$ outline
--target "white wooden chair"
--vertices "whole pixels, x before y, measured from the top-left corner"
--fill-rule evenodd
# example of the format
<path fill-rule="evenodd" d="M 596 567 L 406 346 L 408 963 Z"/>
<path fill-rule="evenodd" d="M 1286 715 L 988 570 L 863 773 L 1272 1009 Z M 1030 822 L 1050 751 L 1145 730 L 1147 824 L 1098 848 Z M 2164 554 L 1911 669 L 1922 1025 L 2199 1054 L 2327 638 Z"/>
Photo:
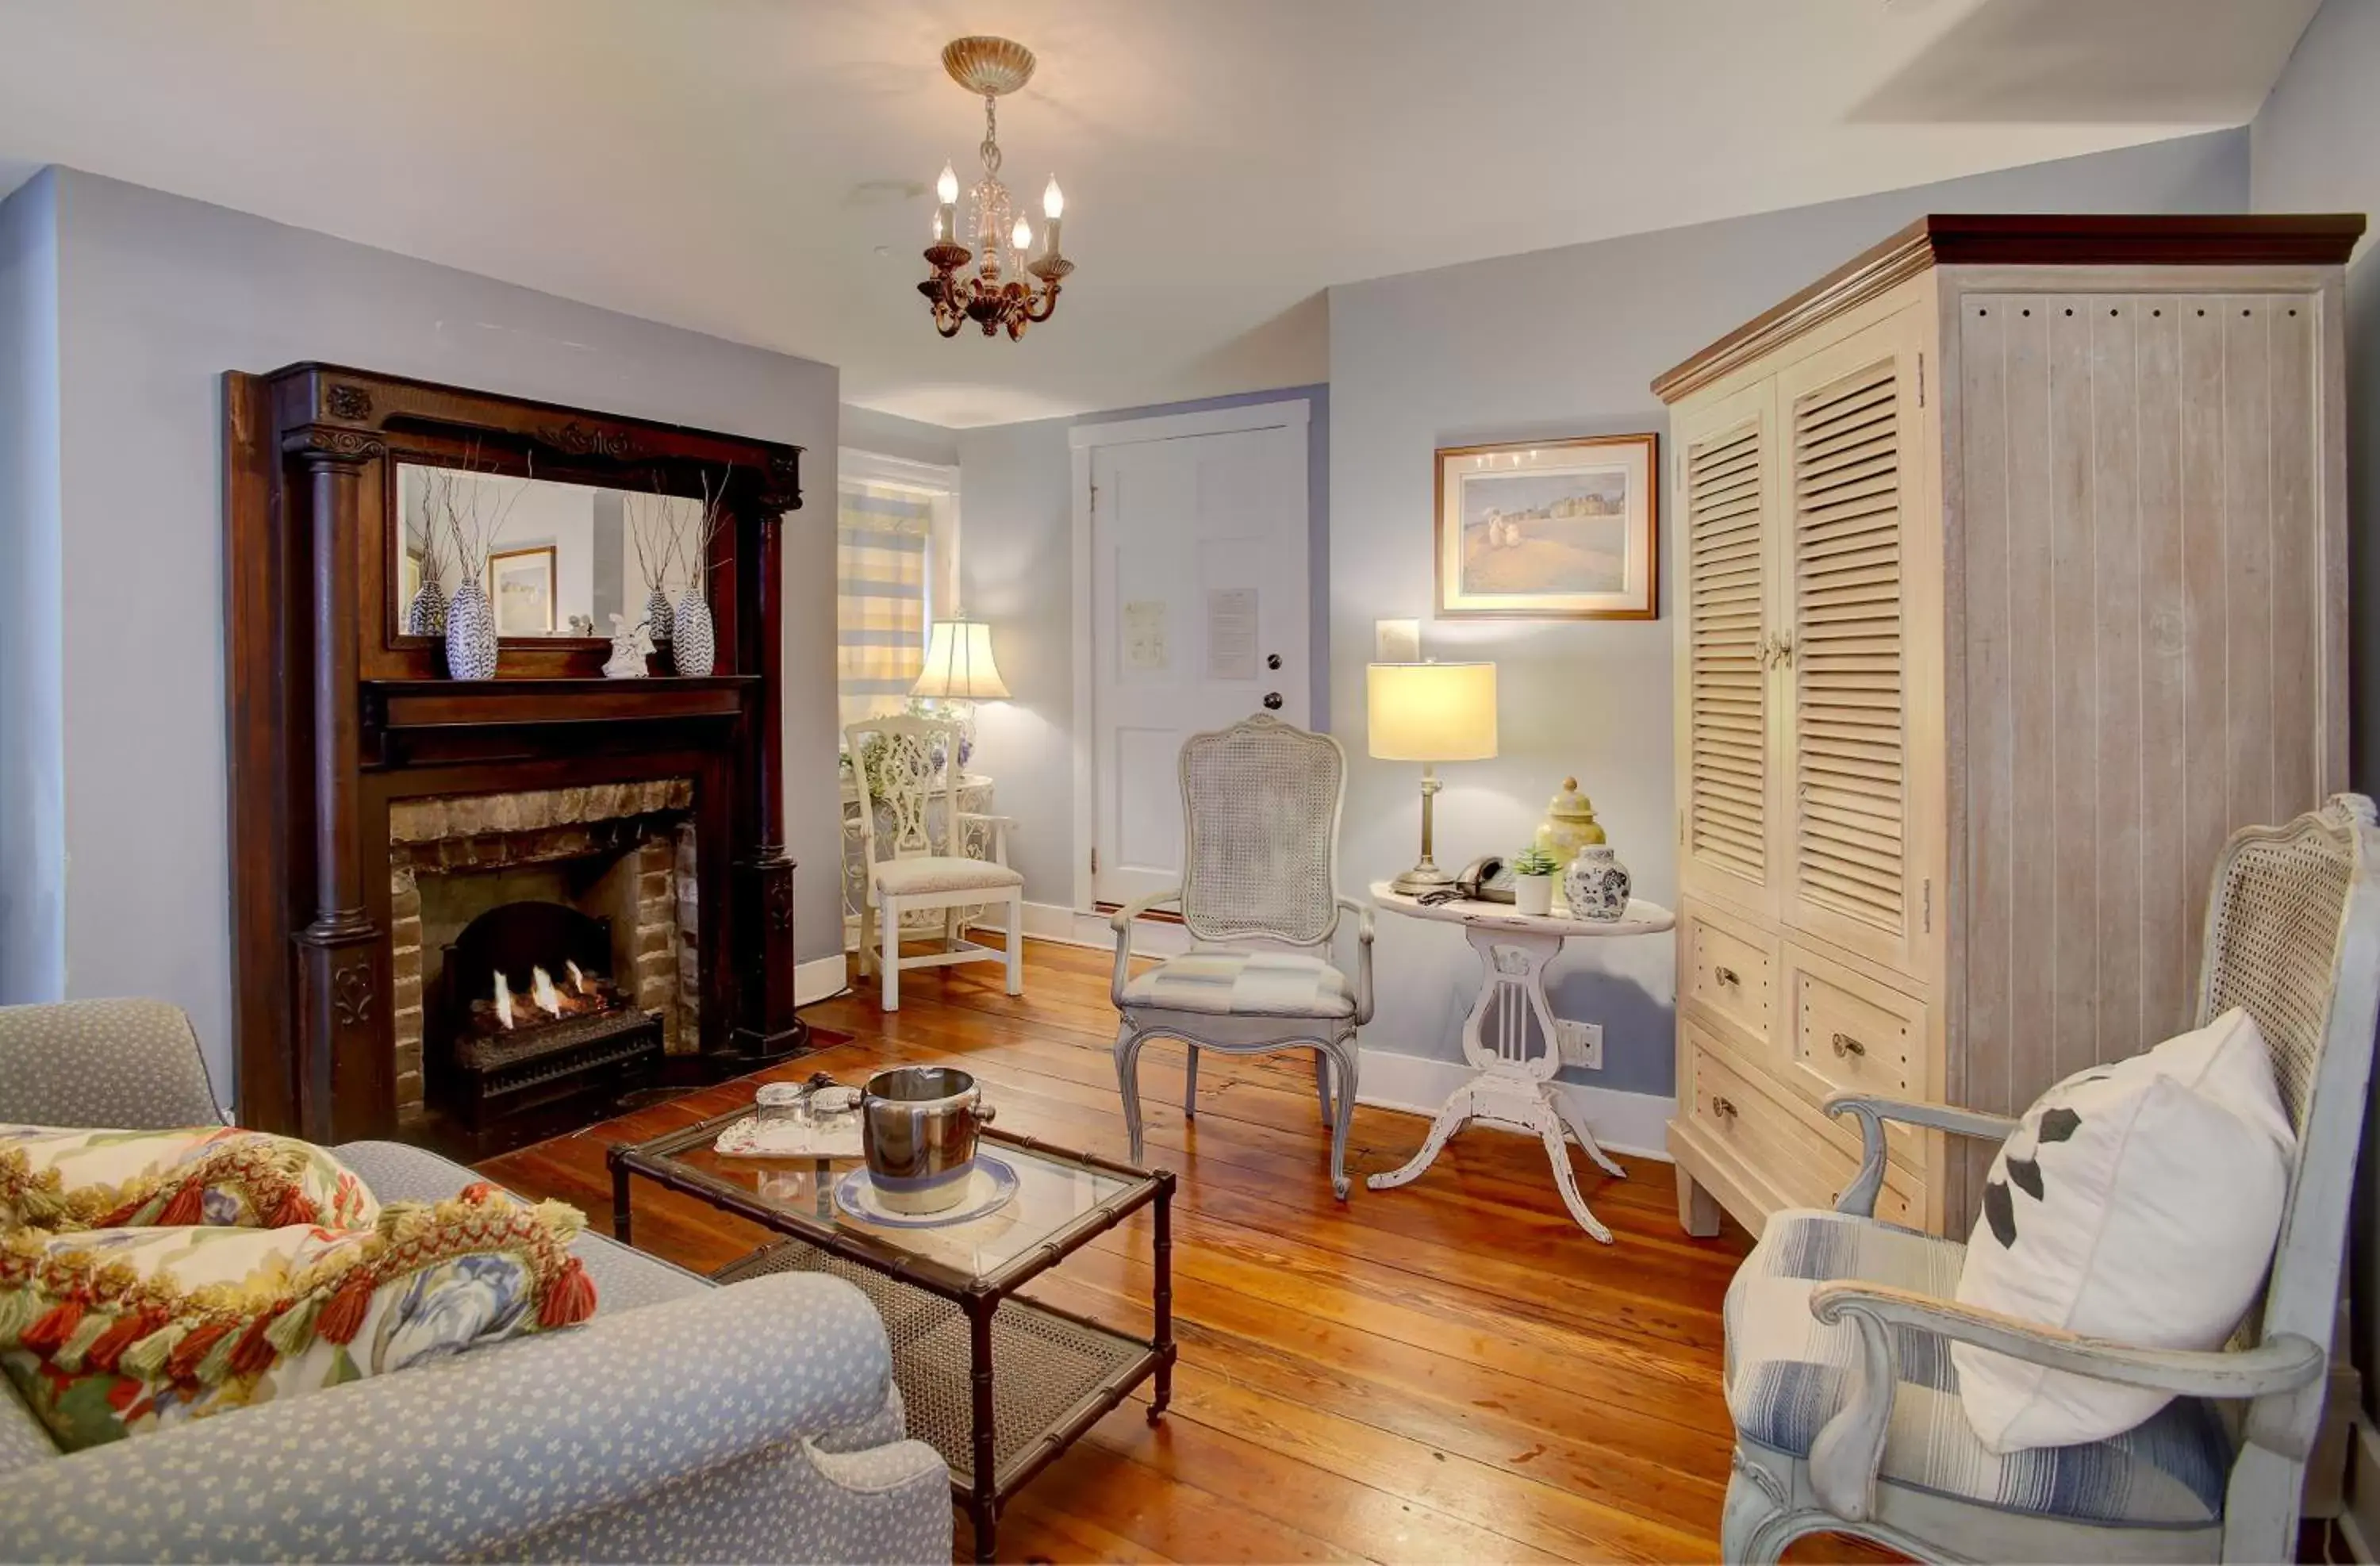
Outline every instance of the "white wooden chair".
<path fill-rule="evenodd" d="M 1023 880 L 1006 863 L 1005 835 L 1011 818 L 960 810 L 957 795 L 959 725 L 946 721 L 893 715 L 853 723 L 844 732 L 856 788 L 866 891 L 859 932 L 862 973 L 880 975 L 882 1008 L 898 1011 L 900 971 L 979 961 L 1005 962 L 1007 994 L 1022 994 Z M 904 916 L 927 909 L 943 912 L 941 950 L 910 956 L 900 954 Z M 1005 906 L 1005 951 L 967 941 L 961 930 L 962 911 L 991 904 Z M 970 829 L 990 832 L 990 857 L 971 858 L 963 852 Z"/>
<path fill-rule="evenodd" d="M 1179 769 L 1185 829 L 1184 880 L 1180 886 L 1122 908 L 1111 921 L 1117 937 L 1111 998 L 1123 1016 L 1114 1049 L 1133 1162 L 1142 1158 L 1143 1127 L 1136 1076 L 1139 1051 L 1153 1036 L 1180 1038 L 1190 1046 L 1184 1116 L 1195 1116 L 1199 1049 L 1245 1055 L 1305 1047 L 1316 1050 L 1318 1094 L 1331 1137 L 1330 1168 L 1335 1196 L 1343 1200 L 1350 1191 L 1343 1159 L 1357 1083 L 1356 1030 L 1372 1017 L 1373 911 L 1335 890 L 1335 847 L 1343 795 L 1344 754 L 1337 741 L 1258 714 L 1223 730 L 1193 735 L 1181 748 Z M 1135 977 L 1130 972 L 1132 926 L 1144 913 L 1174 905 L 1197 946 Z M 1342 912 L 1357 916 L 1357 974 L 1353 983 L 1327 959 Z"/>
<path fill-rule="evenodd" d="M 2265 1299 L 2224 1351 L 2179 1353 L 2088 1339 L 1952 1302 L 1964 1247 L 1876 1222 L 1870 1216 L 1884 1175 L 1888 1120 L 1998 1141 L 2017 1122 L 1943 1106 L 1842 1095 L 1828 1106 L 1861 1123 L 1865 1162 L 1833 1212 L 1778 1212 L 1728 1291 L 1726 1390 L 1738 1437 L 1721 1533 L 1725 1560 L 1772 1561 L 1792 1539 L 1818 1531 L 1853 1534 L 1926 1560 L 2070 1561 L 2291 1560 L 2305 1463 L 2321 1417 L 2343 1246 L 2380 1000 L 2380 841 L 2370 799 L 2345 795 L 2282 827 L 2244 829 L 2230 839 L 2212 877 L 2195 1024 L 2240 1005 L 2259 1023 L 2301 1142 Z M 2052 1368 L 2178 1395 L 2144 1426 L 2107 1441 L 1993 1456 L 1977 1441 L 1960 1407 L 1949 1345 L 1969 1343 Z"/>

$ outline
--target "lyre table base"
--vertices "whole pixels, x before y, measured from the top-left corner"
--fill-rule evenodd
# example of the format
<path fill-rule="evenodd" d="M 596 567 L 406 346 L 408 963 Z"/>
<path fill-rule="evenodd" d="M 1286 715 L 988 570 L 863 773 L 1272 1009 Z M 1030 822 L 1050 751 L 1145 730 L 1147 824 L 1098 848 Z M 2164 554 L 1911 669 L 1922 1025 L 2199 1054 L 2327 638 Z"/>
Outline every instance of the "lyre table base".
<path fill-rule="evenodd" d="M 1482 961 L 1483 983 L 1463 1026 L 1463 1055 L 1475 1073 L 1438 1111 L 1422 1147 L 1401 1169 L 1367 1177 L 1368 1189 L 1388 1190 L 1412 1183 L 1428 1169 L 1451 1139 L 1475 1120 L 1536 1135 L 1546 1148 L 1559 1190 L 1569 1211 L 1589 1236 L 1611 1244 L 1613 1234 L 1594 1214 L 1578 1188 L 1567 1152 L 1572 1137 L 1610 1177 L 1625 1179 L 1625 1171 L 1600 1147 L 1585 1118 L 1557 1095 L 1551 1079 L 1560 1065 L 1556 1022 L 1545 991 L 1545 972 L 1569 938 L 1654 934 L 1674 927 L 1668 910 L 1633 901 L 1621 919 L 1605 922 L 1519 914 L 1509 906 L 1475 903 L 1420 904 L 1380 882 L 1370 890 L 1384 910 L 1425 919 L 1459 923 Z"/>
<path fill-rule="evenodd" d="M 1548 1151 L 1557 1185 L 1569 1211 L 1589 1235 L 1607 1244 L 1614 1242 L 1610 1231 L 1594 1214 L 1577 1186 L 1566 1148 L 1566 1131 L 1600 1168 L 1614 1178 L 1626 1179 L 1626 1171 L 1599 1147 L 1586 1123 L 1554 1096 L 1548 1083 L 1524 1074 L 1507 1074 L 1490 1070 L 1457 1088 L 1436 1115 L 1426 1141 L 1411 1160 L 1396 1171 L 1367 1176 L 1367 1188 L 1385 1191 L 1410 1183 L 1427 1170 L 1449 1141 L 1475 1119 L 1537 1135 Z"/>

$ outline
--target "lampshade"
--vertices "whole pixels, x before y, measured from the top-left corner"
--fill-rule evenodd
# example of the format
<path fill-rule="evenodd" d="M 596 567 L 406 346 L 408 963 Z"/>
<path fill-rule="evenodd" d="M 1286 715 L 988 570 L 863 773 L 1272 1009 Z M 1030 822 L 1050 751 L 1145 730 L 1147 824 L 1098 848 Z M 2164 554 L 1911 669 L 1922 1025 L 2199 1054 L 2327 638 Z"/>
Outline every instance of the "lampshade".
<path fill-rule="evenodd" d="M 934 621 L 922 672 L 911 688 L 911 694 L 920 697 L 966 700 L 1009 699 L 1011 695 L 1002 679 L 992 656 L 989 624 L 971 620 L 954 619 Z"/>
<path fill-rule="evenodd" d="M 1367 664 L 1368 754 L 1375 759 L 1429 762 L 1479 759 L 1495 757 L 1498 749 L 1495 665 L 1491 662 L 1378 663 Z"/>

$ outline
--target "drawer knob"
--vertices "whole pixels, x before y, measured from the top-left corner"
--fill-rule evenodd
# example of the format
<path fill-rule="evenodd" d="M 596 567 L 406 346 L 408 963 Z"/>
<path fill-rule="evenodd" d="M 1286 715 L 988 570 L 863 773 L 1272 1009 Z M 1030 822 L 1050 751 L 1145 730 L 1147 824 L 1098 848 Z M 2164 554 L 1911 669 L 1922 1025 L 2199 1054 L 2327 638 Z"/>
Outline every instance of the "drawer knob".
<path fill-rule="evenodd" d="M 1838 1058 L 1849 1056 L 1864 1057 L 1866 1051 L 1864 1043 L 1856 1038 L 1841 1032 L 1834 1032 L 1831 1041 L 1833 1052 Z"/>
<path fill-rule="evenodd" d="M 1715 981 L 1718 984 L 1726 986 L 1735 986 L 1740 984 L 1740 977 L 1732 968 L 1723 965 L 1714 967 L 1713 975 Z"/>
<path fill-rule="evenodd" d="M 1714 1116 L 1722 1119 L 1732 1119 L 1737 1113 L 1737 1108 L 1730 1099 L 1721 1095 L 1714 1095 L 1711 1100 L 1711 1107 Z"/>

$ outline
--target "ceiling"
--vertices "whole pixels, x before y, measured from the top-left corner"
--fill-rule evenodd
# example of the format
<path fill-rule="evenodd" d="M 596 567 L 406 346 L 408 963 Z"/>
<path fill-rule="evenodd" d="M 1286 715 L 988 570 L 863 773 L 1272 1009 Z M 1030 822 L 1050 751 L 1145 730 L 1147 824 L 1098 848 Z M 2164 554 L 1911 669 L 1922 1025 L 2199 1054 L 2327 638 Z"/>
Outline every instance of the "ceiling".
<path fill-rule="evenodd" d="M 1328 370 L 1322 290 L 1335 283 L 1848 196 L 2240 123 L 2252 116 L 2319 0 L 0 0 L 0 189 L 56 161 L 654 319 L 840 365 L 846 401 L 961 427 L 1320 380 Z M 1031 200 L 1052 168 L 1067 190 L 1066 247 L 1079 265 L 1054 320 L 1017 342 L 937 338 L 917 293 L 935 175 L 946 157 L 969 173 L 981 105 L 941 75 L 937 51 L 950 36 L 986 30 L 1017 37 L 1040 55 L 1040 72 L 1000 115 L 1011 184 Z"/>

